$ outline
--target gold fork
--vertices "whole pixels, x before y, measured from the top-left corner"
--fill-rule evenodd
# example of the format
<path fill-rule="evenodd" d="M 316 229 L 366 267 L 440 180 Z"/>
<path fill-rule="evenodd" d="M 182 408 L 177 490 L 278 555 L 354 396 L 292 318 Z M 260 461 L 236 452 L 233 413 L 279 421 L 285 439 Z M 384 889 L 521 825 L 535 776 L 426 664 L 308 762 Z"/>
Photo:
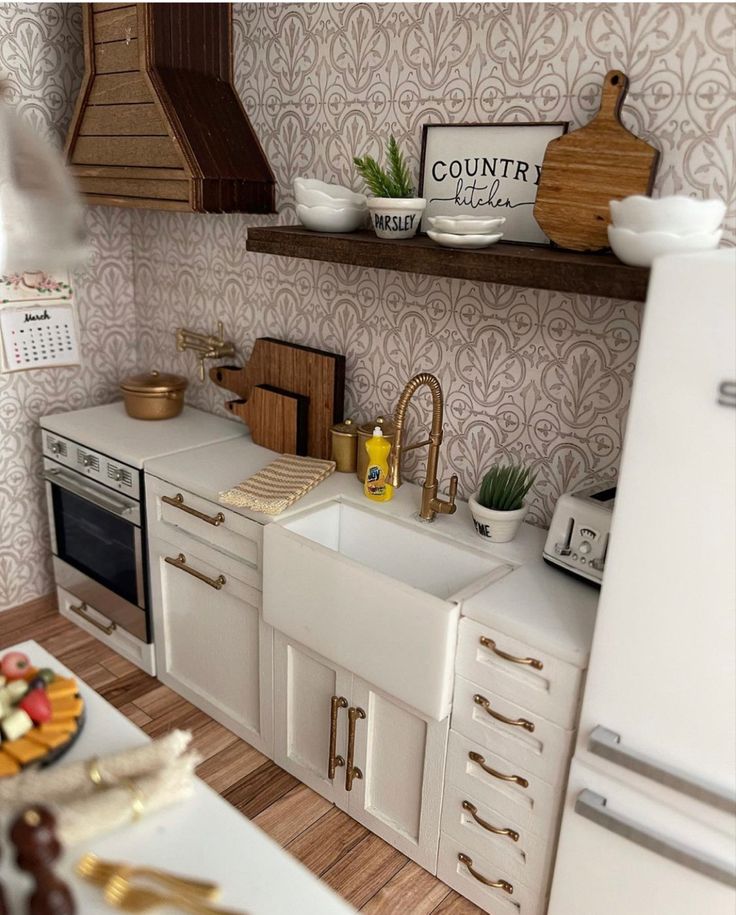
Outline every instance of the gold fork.
<path fill-rule="evenodd" d="M 210 882 L 194 880 L 149 867 L 129 865 L 101 860 L 94 854 L 90 852 L 85 854 L 78 862 L 76 866 L 76 872 L 86 880 L 100 886 L 105 886 L 109 880 L 124 869 L 126 874 L 130 877 L 144 877 L 149 880 L 154 881 L 179 893 L 204 899 L 215 900 L 218 896 L 220 891 L 218 885 Z"/>
<path fill-rule="evenodd" d="M 105 900 L 114 907 L 130 913 L 138 913 L 166 905 L 175 907 L 186 913 L 194 915 L 247 915 L 243 912 L 211 906 L 190 896 L 160 893 L 143 887 L 135 886 L 131 883 L 127 869 L 122 869 L 107 882 L 104 892 Z"/>

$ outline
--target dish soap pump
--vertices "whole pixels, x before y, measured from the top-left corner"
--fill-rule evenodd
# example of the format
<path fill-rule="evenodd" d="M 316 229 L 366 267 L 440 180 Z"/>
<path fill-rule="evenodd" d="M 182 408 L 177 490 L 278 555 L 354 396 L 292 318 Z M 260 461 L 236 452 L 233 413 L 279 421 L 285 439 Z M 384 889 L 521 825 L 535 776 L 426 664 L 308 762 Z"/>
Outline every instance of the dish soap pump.
<path fill-rule="evenodd" d="M 393 496 L 393 487 L 388 481 L 388 456 L 392 445 L 387 441 L 380 426 L 375 426 L 372 437 L 366 441 L 365 446 L 368 456 L 368 465 L 364 485 L 364 493 L 366 497 L 375 501 L 389 501 Z"/>

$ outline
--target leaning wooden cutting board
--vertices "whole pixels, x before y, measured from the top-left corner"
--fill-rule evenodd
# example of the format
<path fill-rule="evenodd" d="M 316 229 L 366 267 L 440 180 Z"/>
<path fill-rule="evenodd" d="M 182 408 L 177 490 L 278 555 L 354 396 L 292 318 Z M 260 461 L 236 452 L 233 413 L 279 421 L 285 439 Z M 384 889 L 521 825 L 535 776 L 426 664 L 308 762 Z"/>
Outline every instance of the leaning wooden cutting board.
<path fill-rule="evenodd" d="M 309 398 L 303 395 L 297 394 L 267 385 L 254 385 L 247 401 L 235 400 L 228 402 L 227 408 L 249 426 L 253 443 L 284 454 L 304 455 L 308 454 L 308 418 Z"/>
<path fill-rule="evenodd" d="M 597 251 L 608 247 L 609 201 L 635 194 L 646 195 L 651 193 L 660 152 L 634 135 L 622 125 L 619 114 L 628 86 L 628 79 L 622 71 L 612 70 L 607 73 L 604 81 L 599 112 L 588 125 L 550 142 L 546 151 L 534 211 L 537 222 L 552 242 L 563 248 L 580 251 Z"/>
<path fill-rule="evenodd" d="M 217 366 L 210 369 L 210 378 L 221 387 L 234 392 L 241 402 L 232 401 L 225 405 L 236 415 L 243 416 L 242 401 L 248 401 L 257 385 L 264 385 L 309 398 L 307 429 L 307 454 L 313 457 L 330 458 L 330 425 L 343 419 L 344 401 L 345 357 L 340 354 L 332 353 L 272 338 L 257 338 L 251 356 L 246 366 L 239 368 L 228 366 Z"/>

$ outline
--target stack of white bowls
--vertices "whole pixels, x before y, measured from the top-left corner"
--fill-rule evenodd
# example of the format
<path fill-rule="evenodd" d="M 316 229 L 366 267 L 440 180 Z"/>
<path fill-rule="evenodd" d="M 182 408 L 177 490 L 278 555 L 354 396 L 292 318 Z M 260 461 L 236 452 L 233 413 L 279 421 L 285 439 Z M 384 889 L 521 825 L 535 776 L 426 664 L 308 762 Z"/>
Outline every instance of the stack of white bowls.
<path fill-rule="evenodd" d="M 505 217 L 468 216 L 441 216 L 427 217 L 426 221 L 429 227 L 427 233 L 431 239 L 441 245 L 454 248 L 474 249 L 483 248 L 498 242 L 503 236 L 501 228 L 505 221 Z"/>
<path fill-rule="evenodd" d="M 297 215 L 302 225 L 311 230 L 323 232 L 335 232 L 339 233 L 350 232 L 365 226 L 368 213 L 366 196 L 339 185 L 326 183 L 317 179 L 297 178 L 294 182 Z"/>
<path fill-rule="evenodd" d="M 655 257 L 664 254 L 703 251 L 717 248 L 722 235 L 721 226 L 727 207 L 721 200 L 699 200 L 683 196 L 671 196 L 654 199 L 649 197 L 636 195 L 627 197 L 619 201 L 612 200 L 609 204 L 612 224 L 608 226 L 608 237 L 612 250 L 621 261 L 628 265 L 647 267 L 651 265 Z"/>

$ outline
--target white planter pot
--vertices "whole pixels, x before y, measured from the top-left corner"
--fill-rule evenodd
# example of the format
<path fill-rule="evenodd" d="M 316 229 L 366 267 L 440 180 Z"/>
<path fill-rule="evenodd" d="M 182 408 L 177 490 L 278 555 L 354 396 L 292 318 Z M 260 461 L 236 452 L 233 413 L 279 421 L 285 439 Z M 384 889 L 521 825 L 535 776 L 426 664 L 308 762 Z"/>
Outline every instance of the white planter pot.
<path fill-rule="evenodd" d="M 514 539 L 528 511 L 528 505 L 524 504 L 520 509 L 513 511 L 501 511 L 489 509 L 480 505 L 474 496 L 469 498 L 469 505 L 477 534 L 487 541 L 497 543 L 507 542 Z"/>
<path fill-rule="evenodd" d="M 419 228 L 422 214 L 426 206 L 426 198 L 379 198 L 368 198 L 368 206 L 370 211 L 371 223 L 378 237 L 389 239 L 403 239 L 413 237 Z"/>

